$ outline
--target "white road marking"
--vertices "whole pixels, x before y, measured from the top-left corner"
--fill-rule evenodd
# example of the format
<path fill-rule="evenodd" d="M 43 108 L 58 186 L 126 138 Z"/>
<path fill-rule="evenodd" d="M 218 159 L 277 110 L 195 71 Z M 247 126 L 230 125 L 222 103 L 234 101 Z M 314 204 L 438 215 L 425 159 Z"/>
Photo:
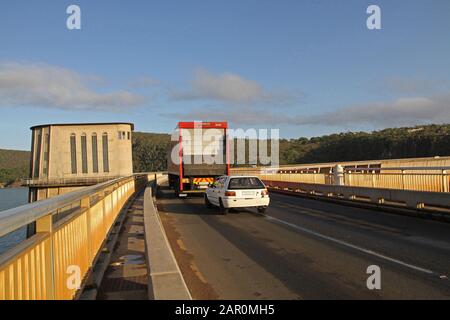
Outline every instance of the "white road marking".
<path fill-rule="evenodd" d="M 398 264 L 411 269 L 431 275 L 439 275 L 439 274 L 431 270 L 423 268 L 401 261 L 370 250 L 352 244 L 332 237 L 328 236 L 322 234 L 286 221 L 267 215 L 262 215 L 267 219 L 273 221 L 277 223 L 286 225 L 293 228 L 301 231 L 332 242 L 345 246 L 376 257 Z"/>

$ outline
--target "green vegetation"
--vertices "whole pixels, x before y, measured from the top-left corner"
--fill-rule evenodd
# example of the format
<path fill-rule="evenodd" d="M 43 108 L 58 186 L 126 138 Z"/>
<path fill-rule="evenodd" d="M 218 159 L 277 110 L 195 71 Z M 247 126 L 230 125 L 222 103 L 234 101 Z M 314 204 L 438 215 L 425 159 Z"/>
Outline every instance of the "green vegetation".
<path fill-rule="evenodd" d="M 375 131 L 371 133 L 361 132 L 352 132 L 336 134 L 319 137 L 315 137 L 308 139 L 303 138 L 280 141 L 280 163 L 283 164 L 324 162 L 370 160 L 423 157 L 444 156 L 450 155 L 450 124 L 445 125 L 437 125 L 419 126 L 411 128 L 394 128 Z"/>
<path fill-rule="evenodd" d="M 399 128 L 387 129 L 370 133 L 362 132 L 350 132 L 310 138 L 286 139 L 280 140 L 280 164 L 292 164 L 343 161 L 423 157 L 442 156 L 450 156 L 450 124 L 446 125 L 437 125 L 419 126 L 411 128 Z M 134 132 L 133 137 L 133 166 L 134 172 L 145 172 L 166 170 L 166 153 L 170 140 L 170 134 L 162 134 Z M 30 152 L 26 151 L 0 150 L 0 183 L 9 184 L 20 178 L 28 177 Z"/>
<path fill-rule="evenodd" d="M 408 128 L 394 128 L 371 132 L 349 132 L 309 138 L 285 139 L 280 140 L 280 164 L 292 164 L 325 162 L 387 159 L 442 156 L 450 156 L 450 124 L 446 125 L 431 125 Z M 133 152 L 135 172 L 162 170 L 166 169 L 166 149 L 170 139 L 170 134 L 134 133 Z"/>
<path fill-rule="evenodd" d="M 12 183 L 18 179 L 28 177 L 29 167 L 29 163 L 30 151 L 21 151 L 0 149 L 0 184 L 8 184 Z"/>
<path fill-rule="evenodd" d="M 132 137 L 133 161 L 133 172 L 143 172 L 162 171 L 166 169 L 166 151 L 170 142 L 170 135 L 168 134 L 145 133 L 135 132 Z"/>

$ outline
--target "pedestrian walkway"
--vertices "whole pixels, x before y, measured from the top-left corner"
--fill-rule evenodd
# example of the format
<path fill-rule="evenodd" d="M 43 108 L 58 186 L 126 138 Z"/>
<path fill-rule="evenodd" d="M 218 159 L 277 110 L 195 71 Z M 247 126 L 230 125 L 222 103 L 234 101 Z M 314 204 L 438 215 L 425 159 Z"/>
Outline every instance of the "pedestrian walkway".
<path fill-rule="evenodd" d="M 143 192 L 135 198 L 128 210 L 120 231 L 119 237 L 113 251 L 109 265 L 105 273 L 98 292 L 97 299 L 102 300 L 144 300 L 148 299 L 148 274 L 145 255 L 145 246 L 143 208 L 143 200 L 144 194 Z"/>

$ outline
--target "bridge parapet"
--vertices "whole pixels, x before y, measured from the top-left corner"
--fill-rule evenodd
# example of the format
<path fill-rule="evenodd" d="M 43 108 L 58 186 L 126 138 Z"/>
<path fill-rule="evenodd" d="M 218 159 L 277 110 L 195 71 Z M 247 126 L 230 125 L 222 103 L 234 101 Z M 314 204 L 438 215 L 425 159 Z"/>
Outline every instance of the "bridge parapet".
<path fill-rule="evenodd" d="M 67 178 L 41 179 L 43 178 L 38 179 L 30 178 L 23 180 L 23 186 L 34 187 L 59 186 L 86 186 L 93 185 L 109 181 L 120 178 L 118 175 L 113 177 L 109 176 L 101 176 L 97 177 L 87 177 Z"/>
<path fill-rule="evenodd" d="M 36 234 L 0 255 L 0 300 L 11 299 L 17 300 L 24 299 L 42 300 L 51 299 L 73 299 L 78 297 L 111 229 L 122 207 L 134 193 L 144 188 L 152 174 L 138 174 L 127 177 L 119 178 L 48 199 L 31 203 L 23 206 L 0 212 L 0 237 L 31 223 L 36 223 Z M 76 281 L 77 274 L 80 281 Z"/>
<path fill-rule="evenodd" d="M 292 182 L 264 180 L 266 185 L 276 191 L 293 194 L 306 194 L 319 197 L 325 197 L 331 199 L 352 201 L 381 206 L 388 206 L 407 209 L 422 210 L 420 211 L 437 213 L 439 217 L 450 221 L 450 196 L 448 193 L 390 189 L 343 186 Z"/>
<path fill-rule="evenodd" d="M 342 172 L 339 181 L 335 178 L 338 176 L 334 174 L 335 169 L 338 165 L 333 168 L 327 168 L 327 171 L 322 168 L 292 168 L 288 169 L 284 168 L 260 168 L 242 169 L 234 170 L 232 174 L 248 174 L 257 175 L 264 180 L 272 181 L 305 183 L 331 185 L 341 185 L 352 187 L 377 188 L 436 192 L 450 192 L 450 166 L 410 167 L 388 167 L 378 168 L 360 167 L 349 165 L 342 167 Z"/>

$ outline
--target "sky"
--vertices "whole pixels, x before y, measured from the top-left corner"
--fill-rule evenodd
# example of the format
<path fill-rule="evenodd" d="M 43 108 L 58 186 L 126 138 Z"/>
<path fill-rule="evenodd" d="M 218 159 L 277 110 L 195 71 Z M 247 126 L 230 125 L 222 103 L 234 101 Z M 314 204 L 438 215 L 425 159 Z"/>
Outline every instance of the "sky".
<path fill-rule="evenodd" d="M 36 124 L 121 121 L 134 123 L 136 131 L 170 133 L 179 121 L 197 120 L 212 121 L 229 121 L 232 128 L 267 128 L 280 129 L 280 136 L 285 138 L 308 137 L 347 131 L 369 131 L 390 127 L 450 122 L 450 0 L 371 0 L 322 1 L 318 0 L 220 0 L 159 1 L 137 0 L 122 1 L 114 0 L 10 0 L 1 2 L 0 17 L 0 148 L 30 150 L 30 127 Z M 69 16 L 65 11 L 69 5 L 78 5 L 81 10 L 81 29 L 69 30 L 65 24 Z M 368 5 L 378 5 L 381 11 L 381 30 L 367 29 Z"/>

